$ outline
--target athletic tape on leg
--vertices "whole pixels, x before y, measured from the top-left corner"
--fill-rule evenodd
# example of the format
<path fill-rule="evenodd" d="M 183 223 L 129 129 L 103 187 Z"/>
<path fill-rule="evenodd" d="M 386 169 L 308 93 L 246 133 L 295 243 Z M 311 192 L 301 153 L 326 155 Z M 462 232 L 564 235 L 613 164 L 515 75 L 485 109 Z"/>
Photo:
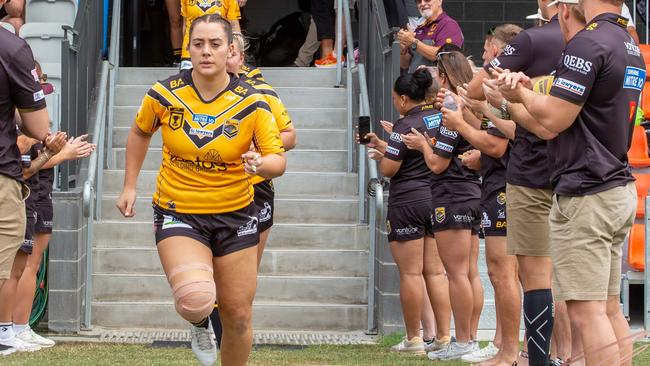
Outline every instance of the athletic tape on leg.
<path fill-rule="evenodd" d="M 173 293 L 177 312 L 185 319 L 192 322 L 196 322 L 204 319 L 209 316 L 213 308 L 216 297 L 216 291 L 215 284 L 212 279 L 198 278 L 190 278 L 172 285 Z M 213 274 L 211 266 L 204 264 L 188 264 L 179 266 L 171 270 L 169 274 L 170 283 L 173 278 L 179 274 L 195 270 L 202 270 Z"/>

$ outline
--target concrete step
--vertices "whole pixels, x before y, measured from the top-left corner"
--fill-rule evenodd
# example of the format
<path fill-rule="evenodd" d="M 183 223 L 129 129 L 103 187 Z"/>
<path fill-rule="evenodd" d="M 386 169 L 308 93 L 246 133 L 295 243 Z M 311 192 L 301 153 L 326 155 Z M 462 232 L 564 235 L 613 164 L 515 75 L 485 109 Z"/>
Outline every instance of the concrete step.
<path fill-rule="evenodd" d="M 296 197 L 277 196 L 275 200 L 274 222 L 297 223 L 324 223 L 337 224 L 356 223 L 358 220 L 358 198 L 354 197 L 335 197 L 316 198 L 312 196 Z M 107 220 L 120 220 L 124 218 L 115 206 L 117 195 L 105 195 L 102 202 L 102 219 Z M 141 220 L 144 219 L 152 218 L 151 197 L 143 196 L 137 199 L 135 207 L 135 211 Z"/>
<path fill-rule="evenodd" d="M 343 150 L 293 150 L 285 156 L 287 156 L 287 171 L 333 171 L 342 172 L 347 170 L 347 152 Z M 162 150 L 159 148 L 150 148 L 144 161 L 142 169 L 147 170 L 157 170 L 161 164 L 162 158 Z M 115 169 L 124 169 L 125 165 L 125 148 L 113 148 L 114 160 L 114 165 Z"/>
<path fill-rule="evenodd" d="M 299 149 L 313 149 L 336 150 L 346 150 L 346 131 L 342 129 L 297 129 L 297 138 L 298 142 L 296 148 Z M 127 138 L 130 131 L 131 127 L 115 127 L 113 131 L 113 147 L 126 147 Z M 157 133 L 152 136 L 150 147 L 160 148 L 162 145 L 162 134 Z"/>
<path fill-rule="evenodd" d="M 289 86 L 306 87 L 330 87 L 334 85 L 336 74 L 336 69 L 300 68 L 262 68 L 262 73 L 267 83 L 275 87 L 285 87 Z M 173 75 L 178 73 L 178 68 L 132 68 L 120 67 L 118 75 L 118 84 L 125 85 L 152 85 L 159 80 L 164 80 Z"/>
<path fill-rule="evenodd" d="M 286 108 L 303 108 L 317 106 L 321 108 L 341 108 L 346 107 L 347 99 L 347 93 L 344 88 L 322 87 L 278 87 L 274 88 L 280 97 Z M 115 91 L 115 106 L 140 106 L 144 96 L 151 86 L 151 84 L 145 85 L 117 85 Z"/>
<path fill-rule="evenodd" d="M 319 276 L 360 277 L 367 276 L 367 252 L 359 250 L 278 250 L 270 248 L 264 252 L 260 268 L 260 274 L 266 275 L 301 276 Z M 129 248 L 94 248 L 94 268 L 93 273 L 118 274 L 163 274 L 157 250 L 150 247 L 133 247 Z"/>
<path fill-rule="evenodd" d="M 274 180 L 274 184 L 276 195 L 313 195 L 352 196 L 358 194 L 358 179 L 356 174 L 333 172 L 288 172 L 281 177 Z M 113 193 L 120 194 L 123 186 L 124 170 L 104 170 L 104 193 Z M 158 174 L 158 170 L 145 170 L 140 173 L 138 180 L 137 189 L 138 194 L 145 195 L 153 194 L 156 187 L 156 181 Z"/>
<path fill-rule="evenodd" d="M 319 105 L 315 105 L 311 107 L 301 108 L 291 108 L 287 107 L 289 113 L 296 128 L 327 129 L 347 129 L 347 123 L 346 106 L 341 106 L 338 108 L 325 108 Z M 139 107 L 137 104 L 141 99 L 133 102 L 134 106 L 116 106 L 114 109 L 114 127 L 132 127 Z"/>
<path fill-rule="evenodd" d="M 255 300 L 265 302 L 316 302 L 338 304 L 363 304 L 367 302 L 367 278 L 363 277 L 299 277 L 277 276 L 258 276 L 258 283 Z M 113 301 L 152 302 L 163 302 L 168 301 L 173 297 L 167 278 L 163 275 L 119 274 L 95 274 L 93 276 L 93 301 L 109 302 Z"/>
<path fill-rule="evenodd" d="M 273 227 L 266 248 L 273 249 L 298 250 L 304 249 L 338 250 L 342 249 L 353 250 L 367 250 L 369 241 L 368 226 L 358 226 L 354 224 L 315 224 L 275 223 Z M 122 248 L 134 246 L 138 247 L 155 248 L 155 240 L 151 220 L 144 222 L 126 221 L 106 221 L 94 223 L 94 246 L 102 248 Z M 139 214 L 136 219 L 142 220 L 144 215 Z"/>
<path fill-rule="evenodd" d="M 349 331 L 367 329 L 367 305 L 304 303 L 285 303 L 255 302 L 253 316 L 253 329 L 276 330 L 331 331 Z M 120 328 L 147 328 L 184 329 L 188 328 L 188 323 L 176 314 L 173 302 L 92 302 L 93 325 L 105 327 Z"/>

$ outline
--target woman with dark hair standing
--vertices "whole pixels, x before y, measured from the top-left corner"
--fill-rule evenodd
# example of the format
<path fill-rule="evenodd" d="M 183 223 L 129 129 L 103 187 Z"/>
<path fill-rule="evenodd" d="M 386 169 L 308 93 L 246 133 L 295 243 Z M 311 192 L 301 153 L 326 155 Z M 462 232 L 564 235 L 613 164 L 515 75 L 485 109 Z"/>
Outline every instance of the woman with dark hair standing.
<path fill-rule="evenodd" d="M 367 135 L 371 141 L 368 146 L 375 149 L 372 157 L 380 161 L 379 168 L 383 176 L 391 178 L 386 225 L 392 253 L 400 273 L 400 297 L 407 335 L 402 342 L 392 347 L 391 351 L 425 354 L 425 345 L 419 333 L 424 292 L 422 281 L 423 275 L 435 314 L 438 340 L 449 338 L 450 318 L 448 283 L 432 232 L 431 216 L 432 206 L 431 186 L 433 175 L 424 160 L 421 152 L 409 149 L 401 142 L 401 135 L 415 129 L 423 133 L 427 131 L 430 121 L 440 118 L 440 112 L 425 102 L 427 91 L 432 85 L 433 79 L 428 70 L 422 69 L 413 73 L 401 76 L 396 80 L 392 94 L 395 107 L 403 118 L 395 122 L 388 143 L 378 139 L 374 133 Z"/>
<path fill-rule="evenodd" d="M 252 304 L 256 289 L 258 228 L 259 221 L 253 200 L 251 176 L 258 175 L 269 180 L 283 174 L 286 164 L 278 129 L 264 95 L 226 70 L 226 60 L 233 52 L 231 23 L 219 16 L 213 14 L 198 17 L 189 28 L 189 50 L 193 67 L 156 84 L 146 94 L 128 138 L 124 187 L 116 205 L 125 217 L 133 217 L 136 198 L 136 182 L 152 136 L 159 128 L 163 131 L 163 158 L 153 199 L 155 237 L 162 266 L 172 289 L 176 309 L 180 316 L 192 324 L 192 349 L 202 365 L 214 365 L 218 359 L 208 317 L 213 309 L 217 291 L 223 331 L 221 365 L 246 365 L 252 346 Z M 248 151 L 253 141 L 257 151 Z"/>
<path fill-rule="evenodd" d="M 423 153 L 427 166 L 433 171 L 432 198 L 433 202 L 432 225 L 439 252 L 449 279 L 449 288 L 457 341 L 453 342 L 445 349 L 427 354 L 430 359 L 458 359 L 478 348 L 472 340 L 473 325 L 478 323 L 480 311 L 476 314 L 477 304 L 482 305 L 482 288 L 474 290 L 471 279 L 480 286 L 477 267 L 478 249 L 478 232 L 480 228 L 480 208 L 481 188 L 478 174 L 462 164 L 462 156 L 473 147 L 456 132 L 446 129 L 441 123 L 444 117 L 445 108 L 435 120 L 429 121 L 434 129 L 430 135 L 436 139 L 432 147 L 422 133 L 415 129 L 400 136 L 408 148 L 417 150 Z M 442 53 L 438 53 L 438 65 L 434 70 L 434 78 L 446 89 L 455 91 L 456 87 L 472 79 L 472 70 L 464 55 L 459 52 Z"/>

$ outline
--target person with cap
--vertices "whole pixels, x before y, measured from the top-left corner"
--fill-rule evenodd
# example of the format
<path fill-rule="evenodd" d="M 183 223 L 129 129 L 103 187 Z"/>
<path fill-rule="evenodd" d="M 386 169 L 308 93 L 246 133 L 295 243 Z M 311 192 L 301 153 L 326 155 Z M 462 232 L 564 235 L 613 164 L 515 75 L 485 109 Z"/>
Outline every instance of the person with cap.
<path fill-rule="evenodd" d="M 537 8 L 537 13 L 529 15 L 525 18 L 528 20 L 532 20 L 535 22 L 535 26 L 540 27 L 548 23 L 548 19 L 545 19 L 541 12 L 541 8 Z"/>
<path fill-rule="evenodd" d="M 506 209 L 508 216 L 507 250 L 508 254 L 517 256 L 519 276 L 524 290 L 523 301 L 524 323 L 527 333 L 526 340 L 530 365 L 546 365 L 549 361 L 550 343 L 553 326 L 552 263 L 550 257 L 549 227 L 548 219 L 552 204 L 552 197 L 546 139 L 552 138 L 556 135 L 538 125 L 521 125 L 530 117 L 511 110 L 508 101 L 499 96 L 498 105 L 504 118 L 514 120 L 517 124 L 506 174 Z M 551 0 L 537 0 L 544 18 L 551 19 L 546 25 L 527 29 L 521 32 L 506 46 L 501 54 L 476 74 L 467 89 L 469 98 L 481 100 L 485 98 L 483 86 L 494 86 L 492 81 L 483 81 L 490 77 L 491 69 L 500 68 L 524 72 L 533 77 L 550 75 L 555 69 L 565 44 L 557 17 L 557 6 L 549 6 Z M 502 353 L 502 360 L 512 364 L 516 355 Z M 503 326 L 503 338 L 512 337 L 512 327 Z M 514 331 L 518 337 L 518 327 Z"/>
<path fill-rule="evenodd" d="M 574 345 L 579 341 L 585 349 L 586 365 L 606 364 L 631 365 L 632 341 L 628 339 L 629 327 L 619 305 L 622 244 L 633 222 L 636 208 L 636 192 L 627 158 L 638 100 L 646 78 L 645 64 L 640 51 L 627 31 L 627 20 L 619 14 L 623 0 L 583 0 L 571 8 L 566 3 L 576 4 L 576 0 L 559 0 L 561 28 L 567 43 L 549 95 L 536 94 L 528 89 L 529 79 L 524 73 L 502 72 L 497 80 L 505 97 L 512 102 L 521 103 L 539 125 L 559 135 L 548 144 L 553 167 L 552 182 L 554 195 L 550 220 L 555 295 L 557 299 L 566 301 L 573 332 Z M 578 31 L 566 26 L 572 10 L 584 14 L 588 26 Z"/>
<path fill-rule="evenodd" d="M 442 0 L 417 0 L 417 7 L 425 21 L 412 31 L 407 29 L 400 30 L 397 34 L 397 39 L 400 43 L 401 48 L 400 67 L 403 71 L 414 72 L 419 66 L 423 65 L 432 66 L 437 58 L 437 54 L 440 47 L 446 44 L 453 44 L 462 48 L 464 41 L 464 37 L 461 29 L 457 22 L 444 12 L 442 6 Z"/>

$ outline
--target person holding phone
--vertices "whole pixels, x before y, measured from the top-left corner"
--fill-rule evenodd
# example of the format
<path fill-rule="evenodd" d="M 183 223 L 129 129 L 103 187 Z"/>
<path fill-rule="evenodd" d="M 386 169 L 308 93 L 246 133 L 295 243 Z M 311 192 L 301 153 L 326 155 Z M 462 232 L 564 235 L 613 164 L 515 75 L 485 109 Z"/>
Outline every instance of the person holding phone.
<path fill-rule="evenodd" d="M 432 203 L 432 194 L 431 189 L 433 174 L 426 164 L 420 151 L 408 149 L 402 141 L 401 135 L 415 129 L 424 134 L 432 122 L 440 118 L 440 112 L 425 102 L 426 91 L 434 82 L 429 72 L 424 68 L 413 73 L 401 76 L 396 80 L 392 94 L 395 107 L 403 117 L 394 124 L 392 132 L 387 142 L 381 140 L 373 133 L 365 133 L 363 119 L 360 123 L 360 136 L 367 137 L 360 142 L 367 141 L 369 147 L 375 149 L 374 158 L 380 161 L 379 168 L 382 175 L 391 178 L 386 225 L 392 253 L 398 268 L 400 279 L 400 298 L 407 336 L 398 344 L 392 347 L 390 351 L 425 354 L 425 344 L 419 334 L 424 292 L 422 281 L 423 274 L 435 315 L 438 340 L 445 340 L 448 344 L 450 337 L 450 304 L 448 283 L 433 235 L 431 219 Z"/>

